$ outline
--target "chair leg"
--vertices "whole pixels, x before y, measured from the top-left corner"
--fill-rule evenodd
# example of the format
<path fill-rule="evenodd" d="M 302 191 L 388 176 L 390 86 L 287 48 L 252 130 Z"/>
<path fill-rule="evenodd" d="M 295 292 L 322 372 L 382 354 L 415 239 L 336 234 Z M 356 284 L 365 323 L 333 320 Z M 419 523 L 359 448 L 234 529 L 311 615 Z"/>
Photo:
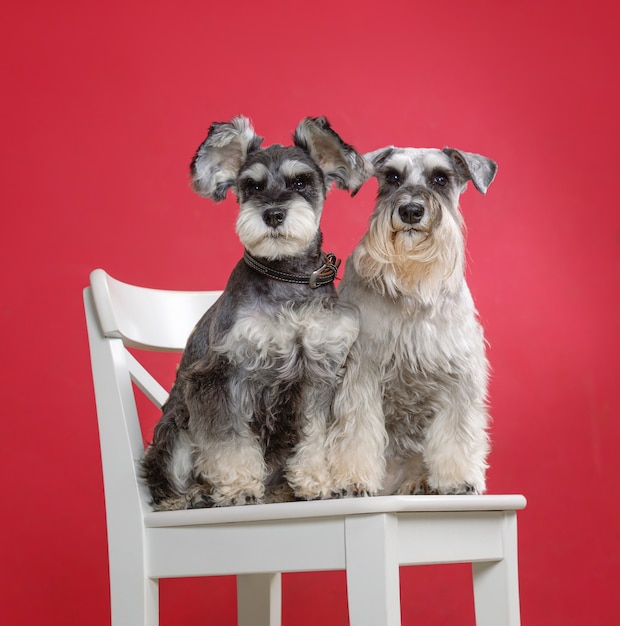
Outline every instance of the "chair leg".
<path fill-rule="evenodd" d="M 237 575 L 237 620 L 238 626 L 281 626 L 281 605 L 282 601 L 281 586 L 281 573 L 270 573 L 268 574 L 251 574 Z"/>
<path fill-rule="evenodd" d="M 386 514 L 377 515 L 357 515 L 347 518 L 345 522 L 346 568 L 349 614 L 350 626 L 401 626 L 400 610 L 399 569 L 397 549 L 397 516 Z"/>
<path fill-rule="evenodd" d="M 159 626 L 159 581 L 156 579 L 132 577 L 131 581 L 128 575 L 116 577 L 112 576 L 111 587 L 111 626 Z"/>
<path fill-rule="evenodd" d="M 498 561 L 472 563 L 475 606 L 476 626 L 520 626 L 520 616 L 517 541 L 516 512 L 507 512 L 503 518 L 504 558 Z"/>

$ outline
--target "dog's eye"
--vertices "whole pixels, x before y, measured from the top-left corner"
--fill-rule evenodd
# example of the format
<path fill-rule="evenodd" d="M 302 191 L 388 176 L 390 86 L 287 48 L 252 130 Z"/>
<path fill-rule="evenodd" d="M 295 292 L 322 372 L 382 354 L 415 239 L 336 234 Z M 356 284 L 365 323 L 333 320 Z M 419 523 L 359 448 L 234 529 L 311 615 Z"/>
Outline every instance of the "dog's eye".
<path fill-rule="evenodd" d="M 301 175 L 294 178 L 290 183 L 290 188 L 298 192 L 302 192 L 307 188 L 311 181 L 309 176 L 305 175 Z"/>
<path fill-rule="evenodd" d="M 264 180 L 257 181 L 251 178 L 248 178 L 243 181 L 242 186 L 243 190 L 248 194 L 256 193 L 264 191 L 266 184 Z"/>
<path fill-rule="evenodd" d="M 399 173 L 393 170 L 386 171 L 385 178 L 386 182 L 390 185 L 400 186 L 401 182 L 401 178 Z"/>
<path fill-rule="evenodd" d="M 446 186 L 449 180 L 447 175 L 442 172 L 434 172 L 431 178 L 432 184 L 442 187 Z"/>

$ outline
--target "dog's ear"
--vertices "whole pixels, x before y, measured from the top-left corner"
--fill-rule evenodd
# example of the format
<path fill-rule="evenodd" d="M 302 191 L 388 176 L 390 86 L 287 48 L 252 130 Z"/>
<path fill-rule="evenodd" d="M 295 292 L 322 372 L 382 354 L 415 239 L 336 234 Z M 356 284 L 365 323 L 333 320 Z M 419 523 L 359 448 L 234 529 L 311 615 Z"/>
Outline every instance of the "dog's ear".
<path fill-rule="evenodd" d="M 446 147 L 443 152 L 449 156 L 453 162 L 456 170 L 462 177 L 464 181 L 471 180 L 476 188 L 480 193 L 485 194 L 488 188 L 495 178 L 498 166 L 494 161 L 486 157 L 480 155 Z"/>
<path fill-rule="evenodd" d="M 365 153 L 364 157 L 370 165 L 372 169 L 372 174 L 376 175 L 377 171 L 381 166 L 389 157 L 394 151 L 394 146 L 386 146 L 388 147 L 381 148 L 371 152 Z"/>
<path fill-rule="evenodd" d="M 193 189 L 200 195 L 219 201 L 224 199 L 228 190 L 234 183 L 242 165 L 248 154 L 259 149 L 264 139 L 256 134 L 249 120 L 243 116 L 236 116 L 230 122 L 214 123 L 210 126 L 207 137 L 199 147 L 191 162 L 190 171 Z"/>
<path fill-rule="evenodd" d="M 372 169 L 362 155 L 356 151 L 354 147 L 344 142 L 337 133 L 333 130 L 325 117 L 312 118 L 308 117 L 301 121 L 297 127 L 293 136 L 294 144 L 308 153 L 319 166 L 324 174 L 328 189 L 333 181 L 339 188 L 353 191 L 351 195 L 355 195 L 364 182 L 372 175 Z"/>

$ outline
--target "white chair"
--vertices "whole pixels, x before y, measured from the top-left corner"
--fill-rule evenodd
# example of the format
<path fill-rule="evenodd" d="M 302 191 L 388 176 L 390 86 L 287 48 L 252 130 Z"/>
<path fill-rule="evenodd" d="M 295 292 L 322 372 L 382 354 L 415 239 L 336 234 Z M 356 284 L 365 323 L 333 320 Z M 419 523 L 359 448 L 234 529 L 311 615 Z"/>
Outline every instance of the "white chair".
<path fill-rule="evenodd" d="M 127 348 L 161 351 L 181 351 L 195 323 L 221 292 L 180 292 L 149 289 L 123 284 L 100 269 L 94 271 L 84 295 L 100 436 L 107 518 L 112 626 L 156 626 L 159 620 L 158 585 L 159 578 L 222 575 L 237 575 L 238 626 L 280 626 L 282 572 L 346 570 L 350 626 L 396 626 L 400 624 L 399 565 L 472 562 L 476 626 L 516 626 L 520 624 L 518 580 L 516 511 L 526 506 L 523 495 L 456 496 L 398 496 L 273 504 L 153 513 L 137 467 L 145 449 L 134 394 L 134 384 L 160 408 L 168 395 Z"/>

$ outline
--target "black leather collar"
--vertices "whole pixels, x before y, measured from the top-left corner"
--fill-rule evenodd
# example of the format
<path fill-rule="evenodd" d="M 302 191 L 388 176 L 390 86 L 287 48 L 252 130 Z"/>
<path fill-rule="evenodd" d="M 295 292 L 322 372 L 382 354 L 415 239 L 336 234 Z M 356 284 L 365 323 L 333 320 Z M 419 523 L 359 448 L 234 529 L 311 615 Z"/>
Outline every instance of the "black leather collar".
<path fill-rule="evenodd" d="M 258 272 L 271 278 L 280 281 L 301 284 L 307 284 L 313 289 L 330 283 L 335 280 L 341 261 L 332 253 L 323 254 L 323 265 L 309 275 L 299 275 L 282 272 L 260 262 L 255 258 L 246 250 L 243 257 L 244 262 L 251 268 Z"/>

